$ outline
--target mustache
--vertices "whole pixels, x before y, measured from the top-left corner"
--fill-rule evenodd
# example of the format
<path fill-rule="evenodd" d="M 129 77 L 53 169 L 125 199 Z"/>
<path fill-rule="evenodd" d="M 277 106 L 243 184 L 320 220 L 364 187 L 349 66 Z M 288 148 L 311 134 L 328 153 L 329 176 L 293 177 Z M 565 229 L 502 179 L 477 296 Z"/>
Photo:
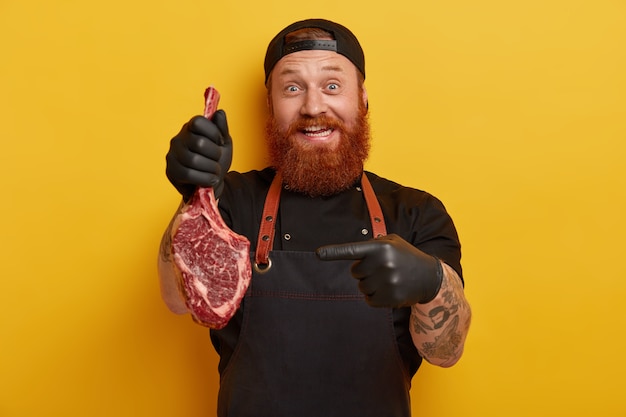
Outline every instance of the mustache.
<path fill-rule="evenodd" d="M 289 127 L 287 133 L 287 137 L 291 136 L 300 131 L 316 126 L 333 129 L 334 130 L 345 131 L 344 123 L 339 120 L 329 117 L 325 115 L 313 117 L 302 117 L 293 122 Z"/>

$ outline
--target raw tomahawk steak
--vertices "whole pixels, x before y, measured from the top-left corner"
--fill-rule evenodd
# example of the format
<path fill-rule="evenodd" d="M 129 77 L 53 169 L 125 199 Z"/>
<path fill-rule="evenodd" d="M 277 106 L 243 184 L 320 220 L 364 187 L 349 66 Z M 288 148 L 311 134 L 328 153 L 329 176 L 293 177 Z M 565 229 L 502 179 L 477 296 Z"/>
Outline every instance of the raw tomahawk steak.
<path fill-rule="evenodd" d="M 213 189 L 199 187 L 191 199 L 174 221 L 173 229 L 172 248 L 174 259 L 180 278 L 179 282 L 192 318 L 199 324 L 216 329 L 223 328 L 235 313 L 239 306 L 251 279 L 251 268 L 249 256 L 250 243 L 245 237 L 237 234 L 230 230 L 221 218 L 214 195 Z M 205 109 L 204 116 L 210 119 L 217 108 L 219 94 L 212 86 L 205 91 Z"/>

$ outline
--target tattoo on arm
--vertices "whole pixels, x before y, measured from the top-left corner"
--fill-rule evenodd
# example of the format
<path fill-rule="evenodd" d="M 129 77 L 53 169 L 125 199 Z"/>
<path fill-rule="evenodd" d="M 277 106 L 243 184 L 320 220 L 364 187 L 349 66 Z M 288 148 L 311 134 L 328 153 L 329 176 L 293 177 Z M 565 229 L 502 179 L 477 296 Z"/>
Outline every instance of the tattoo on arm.
<path fill-rule="evenodd" d="M 453 273 L 444 279 L 438 298 L 438 302 L 431 303 L 424 305 L 412 305 L 412 334 L 420 341 L 416 345 L 423 357 L 431 359 L 440 359 L 444 361 L 456 361 L 460 355 L 469 326 L 469 306 L 464 298 L 462 285 L 460 279 Z M 450 267 L 444 266 L 445 270 Z"/>
<path fill-rule="evenodd" d="M 423 354 L 430 358 L 436 358 L 445 359 L 454 357 L 461 341 L 461 335 L 458 329 L 459 317 L 455 315 L 451 322 L 439 336 L 436 336 L 434 342 L 425 342 L 422 346 Z"/>

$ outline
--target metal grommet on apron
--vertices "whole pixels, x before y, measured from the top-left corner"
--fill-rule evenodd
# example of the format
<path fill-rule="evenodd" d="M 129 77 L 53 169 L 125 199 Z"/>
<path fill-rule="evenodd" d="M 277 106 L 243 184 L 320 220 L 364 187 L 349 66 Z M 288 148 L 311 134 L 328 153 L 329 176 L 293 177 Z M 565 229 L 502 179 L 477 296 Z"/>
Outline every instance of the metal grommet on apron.
<path fill-rule="evenodd" d="M 400 355 L 391 308 L 371 308 L 365 301 L 349 271 L 352 261 L 320 261 L 314 252 L 272 251 L 282 179 L 277 173 L 267 195 L 255 254 L 251 254 L 255 265 L 252 279 L 242 305 L 243 314 L 241 320 L 228 326 L 239 327 L 239 335 L 232 354 L 220 375 L 220 390 L 218 398 L 218 417 L 342 417 L 356 415 L 360 417 L 410 417 L 410 374 Z M 383 215 L 370 183 L 364 173 L 362 180 L 365 201 L 369 211 L 373 237 L 386 235 Z"/>
<path fill-rule="evenodd" d="M 268 272 L 272 266 L 271 260 L 269 257 L 269 253 L 273 245 L 275 230 L 275 220 L 277 215 L 282 185 L 282 176 L 277 172 L 268 191 L 265 202 L 259 233 L 255 258 L 253 263 L 253 267 L 255 271 L 262 274 Z"/>

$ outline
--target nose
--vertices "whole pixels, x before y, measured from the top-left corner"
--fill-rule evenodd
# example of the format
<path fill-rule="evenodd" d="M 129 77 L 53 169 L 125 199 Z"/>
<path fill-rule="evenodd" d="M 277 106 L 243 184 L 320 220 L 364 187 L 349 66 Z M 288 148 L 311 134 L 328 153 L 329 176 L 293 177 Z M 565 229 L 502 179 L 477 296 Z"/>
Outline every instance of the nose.
<path fill-rule="evenodd" d="M 311 89 L 306 91 L 302 105 L 300 111 L 300 115 L 314 117 L 324 113 L 327 111 L 327 105 L 325 95 L 320 90 Z"/>

